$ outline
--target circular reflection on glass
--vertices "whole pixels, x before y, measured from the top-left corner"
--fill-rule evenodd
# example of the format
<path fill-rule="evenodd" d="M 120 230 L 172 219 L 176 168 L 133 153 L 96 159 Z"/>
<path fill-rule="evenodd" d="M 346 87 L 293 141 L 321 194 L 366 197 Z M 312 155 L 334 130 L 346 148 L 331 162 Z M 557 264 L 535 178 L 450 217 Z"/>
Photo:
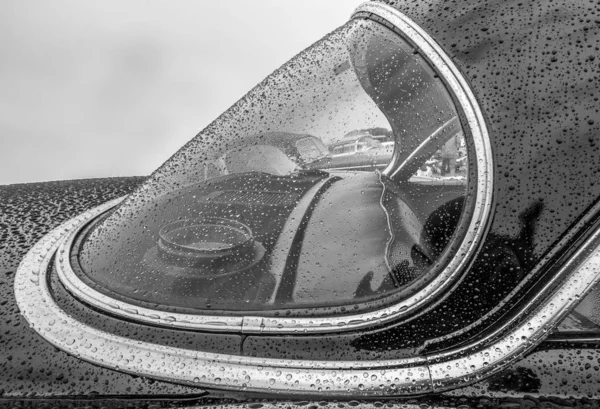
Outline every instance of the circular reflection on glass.
<path fill-rule="evenodd" d="M 187 266 L 202 265 L 227 258 L 244 257 L 253 242 L 252 232 L 248 226 L 234 220 L 215 218 L 204 218 L 202 219 L 180 220 L 166 225 L 159 230 L 158 250 L 162 257 L 175 263 L 181 262 Z"/>
<path fill-rule="evenodd" d="M 355 20 L 346 24 L 280 68 L 186 145 L 153 174 L 147 182 L 91 230 L 78 251 L 79 276 L 100 291 L 127 302 L 169 311 L 242 313 L 295 308 L 305 309 L 349 305 L 359 308 L 375 300 L 396 300 L 405 293 L 413 294 L 447 264 L 453 255 L 452 244 L 460 242 L 467 228 L 477 173 L 471 138 L 461 125 L 459 112 L 440 77 L 409 43 L 382 25 L 369 20 Z"/>

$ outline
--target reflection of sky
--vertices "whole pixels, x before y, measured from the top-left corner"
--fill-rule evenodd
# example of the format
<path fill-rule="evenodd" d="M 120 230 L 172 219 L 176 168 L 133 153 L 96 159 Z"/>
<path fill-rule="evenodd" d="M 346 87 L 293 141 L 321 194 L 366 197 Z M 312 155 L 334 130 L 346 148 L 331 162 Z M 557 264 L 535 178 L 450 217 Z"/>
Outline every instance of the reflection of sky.
<path fill-rule="evenodd" d="M 171 2 L 154 0 L 102 1 L 59 0 L 31 2 L 5 0 L 0 5 L 0 136 L 0 184 L 93 177 L 149 174 L 181 146 L 264 77 L 299 51 L 346 21 L 360 0 L 246 1 L 213 2 L 192 0 Z"/>

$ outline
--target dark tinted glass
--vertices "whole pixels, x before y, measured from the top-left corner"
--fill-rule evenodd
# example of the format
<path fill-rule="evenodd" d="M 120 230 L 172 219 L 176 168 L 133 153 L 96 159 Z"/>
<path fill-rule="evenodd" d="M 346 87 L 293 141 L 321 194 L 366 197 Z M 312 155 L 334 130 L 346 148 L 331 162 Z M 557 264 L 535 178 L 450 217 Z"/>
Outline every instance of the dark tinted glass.
<path fill-rule="evenodd" d="M 590 294 L 582 299 L 577 306 L 556 328 L 554 333 L 559 336 L 569 334 L 575 335 L 580 334 L 592 335 L 593 338 L 600 340 L 600 287 L 595 287 Z"/>
<path fill-rule="evenodd" d="M 136 192 L 93 229 L 79 251 L 80 277 L 113 297 L 155 308 L 202 312 L 208 310 L 242 311 L 355 304 L 397 292 L 440 266 L 439 257 L 453 239 L 462 215 L 466 191 L 469 141 L 464 134 L 450 95 L 430 65 L 401 37 L 375 22 L 357 19 L 340 28 L 280 68 L 175 154 Z"/>

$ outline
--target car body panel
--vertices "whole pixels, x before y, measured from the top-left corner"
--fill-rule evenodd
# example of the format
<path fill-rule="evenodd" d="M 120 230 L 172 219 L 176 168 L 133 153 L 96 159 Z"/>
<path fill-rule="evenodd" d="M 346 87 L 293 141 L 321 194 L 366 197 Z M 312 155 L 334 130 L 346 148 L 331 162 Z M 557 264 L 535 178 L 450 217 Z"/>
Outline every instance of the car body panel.
<path fill-rule="evenodd" d="M 265 356 L 284 345 L 287 358 L 294 358 L 294 350 L 309 351 L 314 357 L 340 359 L 370 359 L 414 357 L 426 352 L 443 351 L 506 321 L 518 304 L 526 301 L 553 272 L 552 267 L 569 255 L 580 234 L 556 247 L 560 240 L 568 236 L 578 221 L 587 218 L 591 225 L 597 215 L 588 212 L 600 197 L 600 154 L 598 110 L 598 55 L 600 34 L 597 2 L 549 2 L 463 1 L 458 10 L 444 1 L 427 0 L 422 2 L 384 1 L 402 11 L 434 37 L 468 79 L 478 101 L 486 114 L 494 156 L 495 206 L 489 232 L 474 264 L 455 291 L 438 307 L 415 319 L 354 334 L 302 337 L 253 336 L 230 342 L 249 356 Z M 27 250 L 51 228 L 93 206 L 134 190 L 141 179 L 69 182 L 1 187 L 2 222 L 8 231 L 2 236 L 2 338 L 4 347 L 1 356 L 4 395 L 14 397 L 32 393 L 47 396 L 88 394 L 105 380 L 99 394 L 194 394 L 198 389 L 156 382 L 93 366 L 48 345 L 20 317 L 11 287 L 15 268 Z M 455 391 L 451 395 L 481 395 L 495 397 L 553 396 L 587 398 L 598 398 L 598 347 L 575 343 L 556 346 L 546 343 L 535 352 L 492 378 Z M 222 351 L 232 353 L 223 342 Z M 553 252 L 565 257 L 547 257 Z"/>
<path fill-rule="evenodd" d="M 459 288 L 450 295 L 445 303 L 422 319 L 372 337 L 365 336 L 364 342 L 399 349 L 418 347 L 424 339 L 437 336 L 451 338 L 459 316 L 461 326 L 468 322 L 477 323 L 519 285 L 524 286 L 522 294 L 548 271 L 544 257 L 575 223 L 600 198 L 600 187 L 596 181 L 600 170 L 600 147 L 596 136 L 599 131 L 597 100 L 599 82 L 593 79 L 598 72 L 597 51 L 600 27 L 589 13 L 598 11 L 596 2 L 537 2 L 471 1 L 461 2 L 460 10 L 445 2 L 428 0 L 423 2 L 383 1 L 404 13 L 435 38 L 470 82 L 471 88 L 486 115 L 494 159 L 494 199 L 496 204 L 489 232 L 479 256 Z"/>
<path fill-rule="evenodd" d="M 105 399 L 127 396 L 130 401 L 147 404 L 155 399 L 203 403 L 204 390 L 134 376 L 87 363 L 74 356 L 61 352 L 46 342 L 33 331 L 19 313 L 12 290 L 16 258 L 22 254 L 45 233 L 65 219 L 78 214 L 84 210 L 126 193 L 136 186 L 143 178 L 117 178 L 100 180 L 55 182 L 5 186 L 0 187 L 2 222 L 7 231 L 2 242 L 2 318 L 0 322 L 0 332 L 3 347 L 0 351 L 0 365 L 3 370 L 0 375 L 1 395 L 4 399 L 16 400 L 33 397 L 43 403 L 45 398 L 63 402 L 78 397 L 106 405 Z M 477 395 L 490 399 L 521 398 L 536 399 L 552 396 L 562 398 L 597 398 L 600 394 L 597 387 L 600 381 L 598 367 L 600 339 L 598 344 L 576 342 L 544 343 L 531 355 L 513 365 L 491 379 L 447 393 L 447 402 L 460 402 L 461 397 Z M 313 337 L 312 348 L 321 348 L 323 354 L 330 353 L 333 359 L 345 349 L 338 359 L 380 359 L 392 356 L 398 357 L 398 351 L 387 352 L 383 350 L 361 351 L 341 336 L 336 340 L 323 341 Z M 85 306 L 72 305 L 69 310 L 85 322 L 84 315 L 101 326 L 118 326 L 118 319 L 112 318 Z M 256 348 L 267 349 L 281 347 L 281 344 L 257 343 L 247 337 L 244 354 L 255 356 Z M 157 335 L 138 326 L 135 336 L 142 340 L 157 342 Z M 64 294 L 58 294 L 58 299 L 68 297 Z M 407 356 L 413 355 L 414 351 L 406 351 Z M 425 399 L 414 402 L 430 402 Z M 170 344 L 168 339 L 160 341 Z"/>

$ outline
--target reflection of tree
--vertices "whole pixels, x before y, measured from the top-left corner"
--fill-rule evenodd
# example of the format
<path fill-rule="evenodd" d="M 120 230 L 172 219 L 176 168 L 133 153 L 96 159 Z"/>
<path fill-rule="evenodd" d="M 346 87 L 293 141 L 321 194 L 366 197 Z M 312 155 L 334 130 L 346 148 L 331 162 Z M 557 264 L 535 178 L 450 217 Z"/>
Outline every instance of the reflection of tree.
<path fill-rule="evenodd" d="M 521 227 L 519 234 L 514 237 L 503 235 L 490 234 L 481 252 L 482 256 L 476 265 L 477 273 L 481 275 L 482 283 L 480 290 L 484 296 L 480 301 L 489 306 L 495 305 L 500 297 L 502 297 L 524 278 L 525 274 L 535 265 L 534 249 L 534 238 L 537 222 L 544 207 L 542 200 L 532 203 L 520 213 L 519 218 Z"/>

